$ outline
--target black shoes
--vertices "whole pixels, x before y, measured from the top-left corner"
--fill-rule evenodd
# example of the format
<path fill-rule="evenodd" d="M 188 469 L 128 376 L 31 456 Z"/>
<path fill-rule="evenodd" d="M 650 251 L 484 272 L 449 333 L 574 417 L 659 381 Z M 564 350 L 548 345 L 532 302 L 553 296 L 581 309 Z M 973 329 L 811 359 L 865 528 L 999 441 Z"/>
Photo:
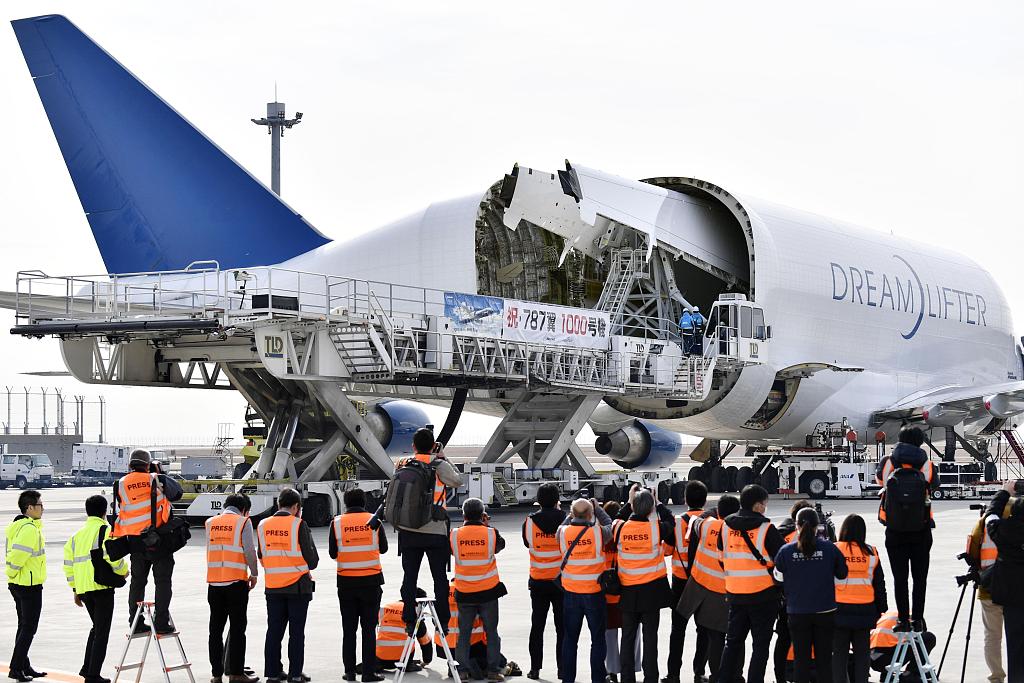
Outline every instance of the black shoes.
<path fill-rule="evenodd" d="M 531 669 L 526 675 L 527 678 L 533 680 L 539 680 L 539 670 Z"/>
<path fill-rule="evenodd" d="M 926 630 L 926 626 L 923 618 L 916 618 L 911 621 L 911 629 L 915 632 L 921 633 Z"/>
<path fill-rule="evenodd" d="M 893 632 L 899 633 L 904 632 L 910 632 L 912 629 L 910 620 L 904 617 L 901 617 L 893 628 Z"/>
<path fill-rule="evenodd" d="M 356 681 L 356 673 L 352 672 L 348 672 L 343 675 L 343 680 L 348 681 Z"/>
<path fill-rule="evenodd" d="M 147 624 L 140 621 L 136 626 L 133 632 L 133 635 L 143 635 L 147 634 L 151 631 L 151 627 Z"/>
<path fill-rule="evenodd" d="M 170 635 L 176 633 L 176 629 L 172 624 L 157 626 L 155 630 L 156 634 L 160 636 L 165 636 Z"/>
<path fill-rule="evenodd" d="M 381 674 L 374 673 L 367 675 L 363 675 L 362 680 L 364 682 L 376 683 L 386 680 Z"/>
<path fill-rule="evenodd" d="M 666 676 L 661 679 L 661 683 L 680 683 L 680 678 L 673 676 Z"/>
<path fill-rule="evenodd" d="M 9 671 L 8 677 L 20 683 L 28 683 L 34 679 L 25 672 L 11 670 L 13 671 Z"/>
<path fill-rule="evenodd" d="M 42 678 L 47 676 L 47 672 L 40 672 L 30 668 L 23 671 L 28 675 L 34 678 Z"/>

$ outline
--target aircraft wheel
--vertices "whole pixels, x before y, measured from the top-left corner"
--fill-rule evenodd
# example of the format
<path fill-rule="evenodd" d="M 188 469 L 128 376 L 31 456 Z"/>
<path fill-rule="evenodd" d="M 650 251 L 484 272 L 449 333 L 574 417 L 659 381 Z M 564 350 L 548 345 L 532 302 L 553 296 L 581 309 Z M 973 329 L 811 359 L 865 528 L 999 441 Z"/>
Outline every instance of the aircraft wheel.
<path fill-rule="evenodd" d="M 707 473 L 704 467 L 700 466 L 694 466 L 690 468 L 688 475 L 688 480 L 695 480 L 700 481 L 706 485 L 708 481 Z"/>
<path fill-rule="evenodd" d="M 671 495 L 671 484 L 667 481 L 661 481 L 657 483 L 656 489 L 658 501 L 668 504 Z"/>
<path fill-rule="evenodd" d="M 686 482 L 682 481 L 675 481 L 671 487 L 671 494 L 672 502 L 676 505 L 685 505 L 685 494 Z"/>
<path fill-rule="evenodd" d="M 754 473 L 752 467 L 748 466 L 743 466 L 738 469 L 736 476 L 736 486 L 737 490 L 741 490 L 746 486 L 754 482 Z"/>
<path fill-rule="evenodd" d="M 779 489 L 779 483 L 778 470 L 774 467 L 768 467 L 760 476 L 760 484 L 770 494 L 777 494 Z"/>
<path fill-rule="evenodd" d="M 726 491 L 734 492 L 739 490 L 737 483 L 738 468 L 735 466 L 728 466 L 725 468 L 727 479 L 727 486 Z"/>
<path fill-rule="evenodd" d="M 725 493 L 728 482 L 728 476 L 725 467 L 717 466 L 712 469 L 709 479 L 708 484 L 709 491 L 715 493 Z"/>

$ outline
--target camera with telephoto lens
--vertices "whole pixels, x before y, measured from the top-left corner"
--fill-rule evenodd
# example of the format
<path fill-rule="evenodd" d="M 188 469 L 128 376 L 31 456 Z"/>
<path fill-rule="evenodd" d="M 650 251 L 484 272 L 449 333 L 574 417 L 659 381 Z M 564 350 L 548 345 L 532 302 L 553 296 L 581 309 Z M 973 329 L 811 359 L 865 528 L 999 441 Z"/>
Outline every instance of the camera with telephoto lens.
<path fill-rule="evenodd" d="M 974 566 L 972 558 L 966 552 L 958 554 L 957 559 L 964 560 L 969 566 L 969 571 L 965 574 L 954 577 L 959 588 L 970 582 L 980 583 L 980 575 L 978 567 Z"/>

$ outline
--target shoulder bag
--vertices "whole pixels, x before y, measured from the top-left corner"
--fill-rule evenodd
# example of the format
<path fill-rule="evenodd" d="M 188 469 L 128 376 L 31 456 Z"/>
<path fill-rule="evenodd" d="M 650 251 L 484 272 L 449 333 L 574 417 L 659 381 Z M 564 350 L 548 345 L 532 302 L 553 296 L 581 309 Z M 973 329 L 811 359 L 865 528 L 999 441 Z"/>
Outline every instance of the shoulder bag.
<path fill-rule="evenodd" d="M 107 534 L 108 526 L 104 525 L 100 529 L 97 547 L 90 551 L 91 561 L 94 573 L 94 580 L 100 585 L 112 588 L 119 588 L 125 586 L 127 582 L 126 577 L 115 572 L 108 561 L 104 556 L 105 539 Z"/>
<path fill-rule="evenodd" d="M 615 560 L 613 562 L 611 567 L 603 571 L 599 578 L 599 583 L 602 589 L 605 594 L 615 596 L 621 594 L 621 581 L 617 571 L 618 543 L 624 525 L 620 525 L 613 537 L 616 548 Z"/>
<path fill-rule="evenodd" d="M 556 586 L 560 589 L 562 589 L 561 575 L 570 557 L 573 550 L 589 529 L 590 525 L 583 527 L 581 532 L 577 536 L 570 544 L 563 558 L 559 569 L 559 573 L 553 581 Z"/>

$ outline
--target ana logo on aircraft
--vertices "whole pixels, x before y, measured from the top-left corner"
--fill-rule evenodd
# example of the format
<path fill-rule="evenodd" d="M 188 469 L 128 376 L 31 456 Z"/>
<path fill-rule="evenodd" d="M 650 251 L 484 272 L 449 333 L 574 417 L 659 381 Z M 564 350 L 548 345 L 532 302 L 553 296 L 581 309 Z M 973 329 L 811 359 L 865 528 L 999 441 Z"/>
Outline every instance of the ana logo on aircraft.
<path fill-rule="evenodd" d="M 920 328 L 926 314 L 932 318 L 956 321 L 962 324 L 987 326 L 986 316 L 987 306 L 984 297 L 979 293 L 923 282 L 909 262 L 901 256 L 893 254 L 893 259 L 906 270 L 906 274 L 873 270 L 859 266 L 830 262 L 832 281 L 832 298 L 836 301 L 847 301 L 851 303 L 908 314 L 913 321 L 907 332 L 901 332 L 901 336 L 908 340 L 914 337 Z"/>

